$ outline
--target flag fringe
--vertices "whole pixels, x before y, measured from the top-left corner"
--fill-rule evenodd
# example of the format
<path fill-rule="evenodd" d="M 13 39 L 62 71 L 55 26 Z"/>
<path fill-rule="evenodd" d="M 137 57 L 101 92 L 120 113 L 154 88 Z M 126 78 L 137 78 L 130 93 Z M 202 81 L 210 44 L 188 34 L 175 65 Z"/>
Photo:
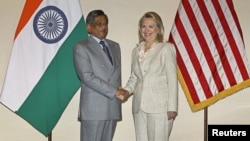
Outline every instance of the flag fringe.
<path fill-rule="evenodd" d="M 192 112 L 196 112 L 201 110 L 215 103 L 220 100 L 237 92 L 248 87 L 250 87 L 250 79 L 244 81 L 221 92 L 216 94 L 212 97 L 207 99 L 204 101 L 198 102 L 200 103 L 194 104 L 194 103 L 192 99 L 188 88 L 181 73 L 179 69 L 178 70 L 178 78 L 180 82 L 180 84 L 186 97 L 192 111 Z"/>

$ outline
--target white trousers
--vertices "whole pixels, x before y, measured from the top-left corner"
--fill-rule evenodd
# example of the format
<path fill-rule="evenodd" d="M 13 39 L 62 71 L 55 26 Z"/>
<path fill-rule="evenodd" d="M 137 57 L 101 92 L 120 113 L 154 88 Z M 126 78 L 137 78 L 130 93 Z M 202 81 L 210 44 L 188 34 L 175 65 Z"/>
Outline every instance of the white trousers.
<path fill-rule="evenodd" d="M 136 136 L 136 141 L 169 141 L 169 136 L 171 132 L 173 124 L 173 120 L 168 120 L 167 113 L 146 113 L 142 111 L 138 112 L 140 113 L 134 114 L 133 115 L 135 128 Z"/>

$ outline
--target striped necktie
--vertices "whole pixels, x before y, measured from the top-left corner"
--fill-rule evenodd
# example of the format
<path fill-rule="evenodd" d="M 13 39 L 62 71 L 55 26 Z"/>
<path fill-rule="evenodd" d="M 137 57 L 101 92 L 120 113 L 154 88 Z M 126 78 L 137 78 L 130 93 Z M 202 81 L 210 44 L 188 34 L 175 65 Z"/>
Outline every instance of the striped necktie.
<path fill-rule="evenodd" d="M 104 41 L 100 41 L 100 43 L 103 47 L 104 52 L 105 52 L 109 59 L 112 65 L 112 59 L 109 52 L 108 48 L 105 43 Z"/>

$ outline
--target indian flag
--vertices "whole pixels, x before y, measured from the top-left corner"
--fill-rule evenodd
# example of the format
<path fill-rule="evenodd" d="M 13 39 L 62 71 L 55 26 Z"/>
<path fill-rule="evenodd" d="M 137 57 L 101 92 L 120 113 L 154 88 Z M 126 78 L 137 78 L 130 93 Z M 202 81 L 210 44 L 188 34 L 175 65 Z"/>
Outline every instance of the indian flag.
<path fill-rule="evenodd" d="M 57 123 L 66 107 L 80 86 L 80 83 L 74 69 L 73 62 L 73 46 L 79 41 L 87 37 L 87 33 L 84 20 L 81 9 L 79 0 L 26 0 L 20 20 L 15 33 L 14 42 L 1 95 L 0 96 L 0 102 L 25 120 L 45 136 L 48 136 Z"/>

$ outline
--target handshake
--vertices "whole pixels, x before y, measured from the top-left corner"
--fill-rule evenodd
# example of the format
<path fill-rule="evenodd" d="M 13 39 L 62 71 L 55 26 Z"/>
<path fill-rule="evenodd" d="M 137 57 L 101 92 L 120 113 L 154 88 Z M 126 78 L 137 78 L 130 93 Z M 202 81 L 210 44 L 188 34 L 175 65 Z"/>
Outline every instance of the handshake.
<path fill-rule="evenodd" d="M 119 87 L 116 92 L 115 97 L 119 99 L 123 102 L 125 102 L 130 96 L 129 92 L 121 87 Z"/>

